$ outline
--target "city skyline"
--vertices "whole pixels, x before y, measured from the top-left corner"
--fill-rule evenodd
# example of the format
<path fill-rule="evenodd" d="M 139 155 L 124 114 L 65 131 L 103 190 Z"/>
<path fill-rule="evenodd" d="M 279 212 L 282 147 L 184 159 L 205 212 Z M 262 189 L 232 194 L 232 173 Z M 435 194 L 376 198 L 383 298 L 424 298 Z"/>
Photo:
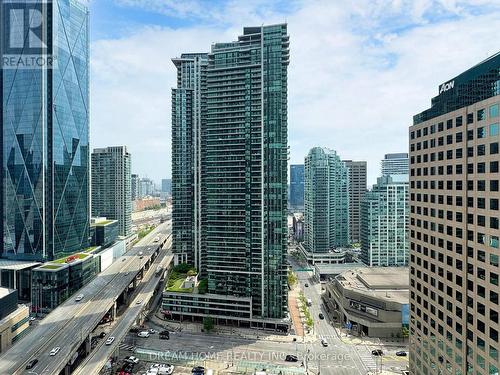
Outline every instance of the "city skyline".
<path fill-rule="evenodd" d="M 134 156 L 133 172 L 159 182 L 161 178 L 170 178 L 170 88 L 175 86 L 175 73 L 171 68 L 170 58 L 185 52 L 203 51 L 206 45 L 225 40 L 232 40 L 243 24 L 268 24 L 288 22 L 290 35 L 297 35 L 299 48 L 291 49 L 293 59 L 290 69 L 289 99 L 290 103 L 290 164 L 302 164 L 309 148 L 320 145 L 336 149 L 344 158 L 368 161 L 368 186 L 374 184 L 379 174 L 379 162 L 386 153 L 407 151 L 407 130 L 413 114 L 425 109 L 428 103 L 423 99 L 437 95 L 435 82 L 442 83 L 444 77 L 452 77 L 495 52 L 496 47 L 489 42 L 488 31 L 500 28 L 499 4 L 492 2 L 470 5 L 460 1 L 449 4 L 438 1 L 426 2 L 420 7 L 409 2 L 380 3 L 366 1 L 359 5 L 342 2 L 256 2 L 233 5 L 226 1 L 213 1 L 210 5 L 194 1 L 183 7 L 157 1 L 115 1 L 91 2 L 92 111 L 91 116 L 92 148 L 110 146 L 107 140 L 114 139 L 114 143 L 127 145 Z M 312 68 L 322 79 L 309 79 Z M 398 110 L 387 110 L 386 103 L 390 103 Z M 449 42 L 462 48 L 446 48 Z M 446 54 L 435 53 L 444 49 Z M 152 136 L 144 137 L 145 131 Z"/>

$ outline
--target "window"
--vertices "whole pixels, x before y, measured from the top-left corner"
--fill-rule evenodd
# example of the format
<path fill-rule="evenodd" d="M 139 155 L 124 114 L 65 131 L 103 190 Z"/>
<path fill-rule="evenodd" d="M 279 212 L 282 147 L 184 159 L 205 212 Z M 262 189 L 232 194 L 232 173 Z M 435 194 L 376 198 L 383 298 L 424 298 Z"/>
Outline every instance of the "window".
<path fill-rule="evenodd" d="M 486 173 L 486 167 L 484 162 L 482 162 L 477 164 L 477 173 Z"/>
<path fill-rule="evenodd" d="M 497 123 L 493 123 L 495 124 L 490 124 L 489 129 L 489 135 L 492 136 L 497 136 L 499 133 L 499 124 Z"/>
<path fill-rule="evenodd" d="M 486 118 L 486 113 L 485 109 L 481 109 L 477 111 L 477 121 L 485 120 Z"/>
<path fill-rule="evenodd" d="M 477 137 L 478 139 L 483 138 L 487 137 L 486 136 L 485 128 L 483 127 L 478 127 L 477 130 Z"/>
<path fill-rule="evenodd" d="M 477 148 L 477 156 L 484 156 L 486 153 L 486 148 L 484 144 L 480 145 L 478 145 Z"/>
<path fill-rule="evenodd" d="M 499 147 L 498 142 L 492 142 L 494 143 L 490 143 L 490 154 L 498 154 L 499 150 Z"/>
<path fill-rule="evenodd" d="M 490 163 L 490 173 L 498 173 L 499 169 L 499 165 L 498 161 L 493 161 L 491 162 Z"/>
<path fill-rule="evenodd" d="M 495 192 L 499 191 L 499 181 L 497 180 L 490 180 L 490 191 L 494 191 Z"/>
<path fill-rule="evenodd" d="M 490 118 L 494 118 L 499 116 L 499 105 L 497 104 L 493 104 L 495 105 L 490 106 L 489 111 L 489 116 Z"/>
<path fill-rule="evenodd" d="M 467 124 L 472 124 L 474 121 L 474 117 L 473 113 L 468 113 L 467 116 Z"/>
<path fill-rule="evenodd" d="M 490 209 L 493 210 L 498 210 L 499 208 L 499 200 L 495 198 L 491 198 L 490 201 Z"/>
<path fill-rule="evenodd" d="M 456 127 L 458 127 L 462 126 L 463 122 L 463 120 L 462 116 L 460 116 L 456 118 Z M 490 108 L 490 112 L 491 114 L 491 110 Z M 497 111 L 498 113 L 498 110 Z M 490 116 L 491 118 L 491 115 Z"/>

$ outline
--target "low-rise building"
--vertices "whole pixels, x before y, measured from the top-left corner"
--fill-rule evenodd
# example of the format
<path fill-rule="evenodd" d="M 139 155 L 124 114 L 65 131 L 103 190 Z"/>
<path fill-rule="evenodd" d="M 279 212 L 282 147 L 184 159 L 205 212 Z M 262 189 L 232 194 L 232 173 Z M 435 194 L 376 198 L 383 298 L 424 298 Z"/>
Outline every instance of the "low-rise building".
<path fill-rule="evenodd" d="M 409 322 L 409 269 L 405 267 L 361 267 L 344 272 L 325 284 L 324 301 L 327 307 L 345 328 L 349 329 L 355 335 L 375 337 L 402 337 L 406 335 Z"/>
<path fill-rule="evenodd" d="M 150 209 L 156 207 L 160 207 L 161 203 L 160 198 L 158 197 L 153 197 L 150 196 L 139 199 L 136 199 L 133 203 L 133 212 L 142 211 L 146 209 Z"/>
<path fill-rule="evenodd" d="M 16 289 L 0 288 L 0 353 L 4 352 L 9 347 L 24 335 L 26 329 L 29 325 L 29 308 L 25 305 L 18 305 L 18 293 Z"/>

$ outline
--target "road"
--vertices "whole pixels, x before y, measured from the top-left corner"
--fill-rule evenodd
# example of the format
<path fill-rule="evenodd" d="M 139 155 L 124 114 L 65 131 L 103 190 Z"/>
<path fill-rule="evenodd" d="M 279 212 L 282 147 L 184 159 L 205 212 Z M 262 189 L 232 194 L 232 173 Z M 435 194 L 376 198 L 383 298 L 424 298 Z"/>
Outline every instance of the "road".
<path fill-rule="evenodd" d="M 144 265 L 157 246 L 154 240 L 157 235 L 165 236 L 170 233 L 170 222 L 166 222 L 158 227 L 142 240 L 128 252 L 76 293 L 85 295 L 82 302 L 77 302 L 71 297 L 41 321 L 33 330 L 0 357 L 0 374 L 7 374 L 12 375 L 24 373 L 39 374 L 57 374 L 72 357 L 74 352 L 112 306 L 117 297 L 131 283 L 135 276 Z M 25 370 L 26 363 L 35 357 L 39 361 L 32 371 Z M 62 349 L 55 357 L 49 356 L 50 349 L 57 346 Z M 137 255 L 141 250 L 144 254 L 143 258 Z"/>
<path fill-rule="evenodd" d="M 123 315 L 119 317 L 105 338 L 101 340 L 97 346 L 72 374 L 76 375 L 98 374 L 101 369 L 106 363 L 120 343 L 129 331 L 129 330 L 152 296 L 159 281 L 160 277 L 155 275 L 156 270 L 158 265 L 165 267 L 170 263 L 173 257 L 169 251 L 161 254 L 154 262 L 144 276 L 142 282 L 138 287 L 136 297 L 131 301 L 130 306 Z M 104 345 L 107 337 L 115 337 L 114 342 L 110 345 Z M 167 244 L 168 251 L 171 249 L 171 237 Z"/>

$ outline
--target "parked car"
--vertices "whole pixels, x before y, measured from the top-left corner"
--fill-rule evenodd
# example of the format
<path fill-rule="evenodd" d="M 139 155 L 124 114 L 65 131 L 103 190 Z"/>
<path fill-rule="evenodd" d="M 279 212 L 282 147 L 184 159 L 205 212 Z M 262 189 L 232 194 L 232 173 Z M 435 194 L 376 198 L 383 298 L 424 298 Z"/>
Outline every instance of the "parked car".
<path fill-rule="evenodd" d="M 100 338 L 104 338 L 106 336 L 106 332 L 101 332 L 99 335 Z"/>
<path fill-rule="evenodd" d="M 405 351 L 397 351 L 396 354 L 396 356 L 400 356 L 404 357 L 407 356 L 407 352 Z"/>
<path fill-rule="evenodd" d="M 115 339 L 116 338 L 112 336 L 110 337 L 106 340 L 105 345 L 111 345 L 114 341 Z"/>
<path fill-rule="evenodd" d="M 139 363 L 139 359 L 137 357 L 131 356 L 129 356 L 124 359 L 124 362 L 128 363 L 132 363 L 135 364 Z"/>
<path fill-rule="evenodd" d="M 159 339 L 167 339 L 167 341 L 170 337 L 170 335 L 169 331 L 165 330 L 166 331 L 161 331 L 159 334 Z"/>
<path fill-rule="evenodd" d="M 36 358 L 31 360 L 27 363 L 26 368 L 26 369 L 30 369 L 34 368 L 37 363 L 38 363 L 38 358 L 37 360 Z"/>
<path fill-rule="evenodd" d="M 49 355 L 51 356 L 55 356 L 60 350 L 60 347 L 55 347 L 50 351 Z"/>
<path fill-rule="evenodd" d="M 157 331 L 151 328 L 147 330 L 149 331 L 148 332 L 151 334 L 155 334 L 156 332 Z"/>
<path fill-rule="evenodd" d="M 377 350 L 372 350 L 372 355 L 377 356 L 381 356 L 383 355 L 383 351 L 379 349 L 375 349 Z"/>
<path fill-rule="evenodd" d="M 296 362 L 298 361 L 298 357 L 294 355 L 286 355 L 285 360 L 285 361 L 290 362 Z"/>
<path fill-rule="evenodd" d="M 148 331 L 142 331 L 138 333 L 138 337 L 148 338 L 150 335 Z"/>
<path fill-rule="evenodd" d="M 201 366 L 197 366 L 192 369 L 192 374 L 200 375 L 204 375 L 205 371 L 205 368 Z"/>
<path fill-rule="evenodd" d="M 325 318 L 323 314 L 324 313 L 319 313 L 318 317 L 319 315 L 319 319 L 323 320 Z"/>

